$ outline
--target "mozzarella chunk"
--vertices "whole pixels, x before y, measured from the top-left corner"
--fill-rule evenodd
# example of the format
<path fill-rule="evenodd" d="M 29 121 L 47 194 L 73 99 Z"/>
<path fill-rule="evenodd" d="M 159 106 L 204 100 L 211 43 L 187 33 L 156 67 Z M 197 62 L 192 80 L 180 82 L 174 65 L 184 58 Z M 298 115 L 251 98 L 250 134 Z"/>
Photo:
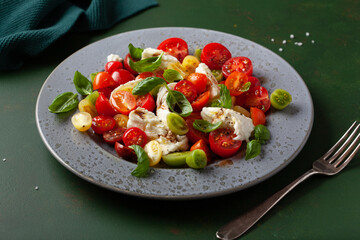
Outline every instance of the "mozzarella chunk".
<path fill-rule="evenodd" d="M 158 141 L 161 147 L 162 153 L 164 155 L 177 151 L 184 151 L 188 149 L 188 140 L 185 134 L 184 136 L 177 135 L 170 131 L 163 121 L 161 121 L 159 117 L 154 114 L 154 113 L 147 110 L 139 107 L 133 111 L 129 114 L 129 120 L 127 124 L 127 128 L 134 127 L 139 128 L 144 131 L 150 140 L 154 140 Z"/>
<path fill-rule="evenodd" d="M 119 61 L 120 62 L 124 60 L 118 55 L 116 54 L 111 54 L 107 56 L 107 62 L 114 61 Z"/>
<path fill-rule="evenodd" d="M 253 124 L 252 119 L 247 117 L 242 114 L 231 109 L 220 108 L 216 107 L 204 107 L 201 112 L 201 117 L 205 120 L 211 122 L 209 123 L 214 123 L 222 121 L 222 125 L 219 127 L 233 129 L 235 134 L 238 135 L 233 140 L 244 140 L 249 141 L 250 136 L 254 129 L 254 125 Z"/>
<path fill-rule="evenodd" d="M 201 73 L 206 75 L 208 80 L 207 85 L 210 91 L 210 100 L 218 98 L 220 95 L 220 89 L 218 85 L 218 82 L 207 65 L 203 63 L 200 63 L 198 67 L 195 70 L 196 73 Z"/>
<path fill-rule="evenodd" d="M 161 50 L 156 49 L 152 48 L 145 48 L 142 53 L 142 59 L 148 58 L 161 55 L 161 53 L 164 53 L 161 60 L 161 64 L 157 70 L 165 70 L 170 63 L 175 63 L 179 62 L 176 57 L 173 57 L 173 56 L 166 53 Z"/>
<path fill-rule="evenodd" d="M 166 102 L 166 99 L 168 92 L 167 88 L 164 86 L 162 86 L 159 90 L 157 97 L 156 104 L 157 107 L 156 114 L 160 119 L 161 121 L 165 123 L 166 127 L 167 125 L 167 116 L 170 112 L 169 108 Z M 169 89 L 173 90 L 176 84 L 177 83 L 172 83 L 168 84 Z"/>

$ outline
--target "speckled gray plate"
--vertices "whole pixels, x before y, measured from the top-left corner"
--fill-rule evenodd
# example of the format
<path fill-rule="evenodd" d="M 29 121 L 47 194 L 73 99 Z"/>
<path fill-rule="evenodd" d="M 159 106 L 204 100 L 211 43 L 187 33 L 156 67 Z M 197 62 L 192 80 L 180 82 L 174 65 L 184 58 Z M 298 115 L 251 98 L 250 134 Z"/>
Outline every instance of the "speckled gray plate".
<path fill-rule="evenodd" d="M 277 55 L 265 48 L 255 43 L 237 36 L 210 30 L 190 28 L 155 28 L 128 32 L 116 35 L 91 44 L 79 50 L 66 59 L 53 71 L 45 82 L 39 94 L 36 107 L 36 119 L 39 132 L 45 144 L 55 158 L 65 167 L 80 177 L 99 186 L 123 193 L 142 197 L 162 199 L 188 199 L 218 196 L 241 190 L 263 181 L 279 171 L 295 158 L 307 140 L 313 124 L 313 106 L 310 94 L 304 82 L 297 72 L 286 62 Z M 127 47 L 129 42 L 138 47 L 157 47 L 159 43 L 169 37 L 181 37 L 188 43 L 190 54 L 197 48 L 201 48 L 210 42 L 218 42 L 228 47 L 233 56 L 248 56 L 253 62 L 255 76 L 259 77 L 263 85 L 270 93 L 277 88 L 287 89 L 293 95 L 293 103 L 283 111 L 271 111 L 267 119 L 267 125 L 271 133 L 271 140 L 262 147 L 262 153 L 256 158 L 245 161 L 242 152 L 232 158 L 232 164 L 217 163 L 207 166 L 204 170 L 182 169 L 152 169 L 149 178 L 135 178 L 130 173 L 137 166 L 117 157 L 115 151 L 110 147 L 90 137 L 88 133 L 81 133 L 74 129 L 71 122 L 71 114 L 53 114 L 48 111 L 48 106 L 57 95 L 67 91 L 76 92 L 72 79 L 76 69 L 86 76 L 92 73 L 101 70 L 106 62 L 106 58 L 109 54 L 114 53 L 124 57 L 128 51 Z"/>

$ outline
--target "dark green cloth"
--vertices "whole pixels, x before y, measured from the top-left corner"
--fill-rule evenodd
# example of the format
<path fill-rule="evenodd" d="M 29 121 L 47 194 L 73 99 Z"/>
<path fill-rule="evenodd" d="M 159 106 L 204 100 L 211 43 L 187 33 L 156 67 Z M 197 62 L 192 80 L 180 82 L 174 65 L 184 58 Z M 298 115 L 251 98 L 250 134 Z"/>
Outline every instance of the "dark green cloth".
<path fill-rule="evenodd" d="M 16 69 L 22 66 L 25 58 L 37 55 L 45 49 L 56 40 L 65 34 L 70 31 L 88 31 L 109 28 L 115 23 L 138 12 L 151 6 L 157 5 L 156 0 L 56 0 L 0 0 L 0 70 L 5 70 Z"/>

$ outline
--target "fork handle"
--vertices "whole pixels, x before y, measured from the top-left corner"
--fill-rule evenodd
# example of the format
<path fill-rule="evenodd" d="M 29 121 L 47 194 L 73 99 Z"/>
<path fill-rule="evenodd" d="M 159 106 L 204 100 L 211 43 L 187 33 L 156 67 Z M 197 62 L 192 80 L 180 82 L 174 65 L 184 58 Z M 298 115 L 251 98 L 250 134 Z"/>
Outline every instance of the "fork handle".
<path fill-rule="evenodd" d="M 253 209 L 249 211 L 241 216 L 233 220 L 219 229 L 216 233 L 217 238 L 225 240 L 231 240 L 235 239 L 239 237 L 243 234 L 251 227 L 262 217 L 277 203 L 289 192 L 299 184 L 311 176 L 318 173 L 316 170 L 311 169 L 305 173 L 288 185 L 270 197 L 265 201 Z"/>

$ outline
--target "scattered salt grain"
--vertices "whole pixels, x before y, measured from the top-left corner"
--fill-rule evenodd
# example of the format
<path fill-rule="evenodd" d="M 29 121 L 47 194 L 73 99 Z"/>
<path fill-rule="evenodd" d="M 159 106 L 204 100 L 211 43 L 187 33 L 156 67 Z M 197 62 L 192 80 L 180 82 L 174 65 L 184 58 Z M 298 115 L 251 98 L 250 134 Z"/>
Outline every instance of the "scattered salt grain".
<path fill-rule="evenodd" d="M 284 40 L 283 39 L 282 44 L 286 44 L 287 42 L 288 41 Z"/>
<path fill-rule="evenodd" d="M 311 43 L 314 44 L 316 42 L 313 40 L 311 40 Z"/>
<path fill-rule="evenodd" d="M 299 43 L 296 45 L 301 46 L 304 44 L 302 42 L 297 42 Z"/>
<path fill-rule="evenodd" d="M 291 40 L 292 39 L 295 37 L 292 33 L 290 36 Z"/>
<path fill-rule="evenodd" d="M 306 36 L 310 36 L 310 33 L 308 32 L 305 33 Z"/>
<path fill-rule="evenodd" d="M 282 52 L 283 50 L 283 48 L 279 48 L 279 51 Z"/>
<path fill-rule="evenodd" d="M 271 41 L 274 42 L 276 40 L 273 38 L 271 38 Z"/>
<path fill-rule="evenodd" d="M 37 186 L 35 186 L 35 190 L 39 190 L 39 187 Z"/>
<path fill-rule="evenodd" d="M 2 161 L 5 162 L 6 160 L 6 158 L 3 158 Z"/>

